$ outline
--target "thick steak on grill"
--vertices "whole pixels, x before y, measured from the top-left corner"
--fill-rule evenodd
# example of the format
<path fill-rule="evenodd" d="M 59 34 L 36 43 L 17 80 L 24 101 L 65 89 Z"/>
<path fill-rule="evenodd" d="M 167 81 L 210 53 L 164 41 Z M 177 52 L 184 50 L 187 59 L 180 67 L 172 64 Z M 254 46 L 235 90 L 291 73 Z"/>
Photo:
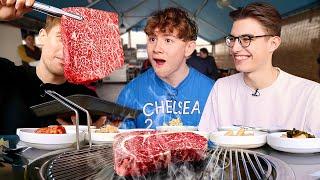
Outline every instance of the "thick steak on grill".
<path fill-rule="evenodd" d="M 123 65 L 124 61 L 123 50 L 120 41 L 120 37 L 118 25 L 118 17 L 116 13 L 114 13 L 82 7 L 72 7 L 70 8 L 64 8 L 63 10 L 82 16 L 84 20 L 80 21 L 67 17 L 63 16 L 61 20 L 61 33 L 63 42 L 65 59 L 64 72 L 68 81 L 73 83 L 80 84 L 98 80 L 105 77 L 115 70 Z"/>
<path fill-rule="evenodd" d="M 199 161 L 205 157 L 205 153 L 207 149 L 207 139 L 200 135 L 190 132 L 165 132 L 161 133 L 154 131 L 135 131 L 137 132 L 122 133 L 116 136 L 113 144 L 114 156 L 114 167 L 117 174 L 121 176 L 141 176 L 160 169 L 167 167 L 171 162 L 176 163 L 176 162 Z"/>

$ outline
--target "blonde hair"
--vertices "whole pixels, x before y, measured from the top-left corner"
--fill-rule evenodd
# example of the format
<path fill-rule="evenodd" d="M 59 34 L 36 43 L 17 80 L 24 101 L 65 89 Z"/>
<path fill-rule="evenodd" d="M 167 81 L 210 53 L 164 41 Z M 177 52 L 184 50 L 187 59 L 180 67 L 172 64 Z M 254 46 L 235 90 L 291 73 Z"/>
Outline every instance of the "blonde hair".
<path fill-rule="evenodd" d="M 57 17 L 47 16 L 46 21 L 46 23 L 44 29 L 48 32 L 55 26 L 59 24 L 60 24 L 61 20 L 61 19 Z"/>

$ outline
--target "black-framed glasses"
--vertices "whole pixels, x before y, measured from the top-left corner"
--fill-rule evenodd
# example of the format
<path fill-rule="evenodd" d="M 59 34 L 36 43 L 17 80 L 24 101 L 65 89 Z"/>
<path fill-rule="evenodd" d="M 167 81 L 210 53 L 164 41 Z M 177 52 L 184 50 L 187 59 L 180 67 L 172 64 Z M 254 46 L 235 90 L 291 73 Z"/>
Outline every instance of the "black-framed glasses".
<path fill-rule="evenodd" d="M 238 41 L 243 48 L 244 48 L 248 47 L 253 39 L 262 37 L 275 36 L 273 35 L 262 35 L 256 36 L 248 34 L 243 34 L 245 35 L 241 35 L 237 37 L 230 35 L 226 36 L 225 41 L 227 46 L 231 48 L 234 46 L 236 39 L 238 39 Z"/>

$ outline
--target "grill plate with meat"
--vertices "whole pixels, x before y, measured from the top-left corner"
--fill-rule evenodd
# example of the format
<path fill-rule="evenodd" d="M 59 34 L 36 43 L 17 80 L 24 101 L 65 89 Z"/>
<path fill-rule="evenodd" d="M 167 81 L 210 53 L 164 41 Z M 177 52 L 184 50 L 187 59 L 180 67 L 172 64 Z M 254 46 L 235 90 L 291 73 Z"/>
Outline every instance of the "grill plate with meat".
<path fill-rule="evenodd" d="M 207 149 L 207 139 L 200 135 L 190 132 L 168 132 L 160 133 L 156 131 L 133 131 L 135 132 L 121 133 L 115 137 L 113 145 L 114 151 L 115 170 L 118 175 L 123 176 L 142 176 L 147 174 L 167 167 L 170 163 L 187 162 L 194 162 L 202 160 L 205 156 L 205 153 Z"/>

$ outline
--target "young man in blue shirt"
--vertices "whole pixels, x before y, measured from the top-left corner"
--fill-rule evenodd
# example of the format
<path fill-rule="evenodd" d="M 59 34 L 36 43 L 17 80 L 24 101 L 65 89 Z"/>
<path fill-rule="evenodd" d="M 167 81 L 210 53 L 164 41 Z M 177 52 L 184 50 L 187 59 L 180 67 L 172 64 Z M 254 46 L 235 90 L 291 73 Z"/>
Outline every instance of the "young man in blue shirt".
<path fill-rule="evenodd" d="M 198 125 L 201 115 L 209 93 L 212 87 L 214 82 L 196 70 L 187 66 L 186 60 L 194 50 L 196 46 L 197 33 L 198 29 L 194 21 L 189 17 L 187 13 L 180 9 L 176 8 L 168 8 L 157 12 L 149 18 L 146 26 L 144 30 L 147 35 L 147 47 L 148 57 L 152 66 L 149 70 L 137 77 L 124 87 L 118 98 L 117 103 L 132 108 L 141 110 L 142 112 L 136 120 L 128 119 L 122 124 L 122 128 L 155 128 L 163 125 L 170 124 L 170 121 L 179 119 L 183 125 L 196 126 Z"/>

